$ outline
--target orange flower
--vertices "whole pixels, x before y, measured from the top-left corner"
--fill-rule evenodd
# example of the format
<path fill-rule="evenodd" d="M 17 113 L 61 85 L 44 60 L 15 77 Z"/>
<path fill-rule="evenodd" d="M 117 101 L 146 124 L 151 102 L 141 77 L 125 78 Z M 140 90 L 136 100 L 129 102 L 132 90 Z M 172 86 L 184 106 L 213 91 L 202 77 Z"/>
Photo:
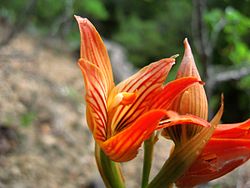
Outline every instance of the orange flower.
<path fill-rule="evenodd" d="M 212 137 L 207 144 L 203 150 L 201 154 L 185 174 L 178 180 L 177 185 L 181 187 L 191 187 L 220 177 L 228 173 L 250 159 L 250 119 L 244 122 L 233 124 L 219 124 Z"/>
<path fill-rule="evenodd" d="M 190 122 L 189 116 L 180 116 L 171 120 L 171 116 L 163 109 L 168 109 L 174 98 L 192 84 L 199 82 L 199 79 L 192 77 L 178 79 L 164 86 L 163 85 L 168 73 L 175 61 L 173 58 L 166 58 L 151 64 L 142 69 L 134 75 L 115 86 L 113 79 L 112 69 L 107 51 L 101 38 L 93 25 L 86 19 L 76 16 L 77 21 L 80 29 L 81 41 L 81 51 L 78 63 L 83 74 L 86 92 L 86 109 L 88 125 L 97 143 L 109 158 L 114 161 L 127 161 L 135 157 L 138 149 L 144 140 L 148 139 L 155 129 L 163 128 L 159 123 L 162 117 L 167 115 L 172 122 L 164 124 L 164 127 L 174 125 L 180 120 Z M 191 121 L 199 125 L 208 126 L 207 123 L 199 119 Z"/>
<path fill-rule="evenodd" d="M 219 124 L 208 142 L 197 159 L 193 163 L 183 176 L 177 180 L 177 186 L 182 187 L 191 187 L 217 178 L 226 174 L 245 162 L 250 158 L 250 119 L 242 123 L 232 124 Z M 181 114 L 193 114 L 207 120 L 207 114 L 208 112 L 206 95 L 203 86 L 196 84 L 188 89 L 176 98 L 171 108 Z M 193 58 L 192 52 L 187 40 L 186 38 L 184 42 L 185 52 L 182 62 L 178 71 L 177 78 L 189 76 L 194 76 L 200 80 L 200 77 Z M 183 126 L 179 129 L 175 126 L 167 129 L 173 129 L 167 133 L 174 135 L 178 130 L 181 136 L 174 139 L 179 143 L 183 142 L 183 139 L 190 139 L 201 131 L 202 127 L 190 126 L 184 130 Z"/>

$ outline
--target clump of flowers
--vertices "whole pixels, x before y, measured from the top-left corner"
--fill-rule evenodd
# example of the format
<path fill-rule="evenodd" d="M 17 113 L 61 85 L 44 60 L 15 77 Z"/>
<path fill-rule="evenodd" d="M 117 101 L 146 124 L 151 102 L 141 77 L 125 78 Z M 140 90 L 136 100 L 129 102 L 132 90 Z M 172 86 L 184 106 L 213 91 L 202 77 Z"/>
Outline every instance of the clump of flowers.
<path fill-rule="evenodd" d="M 87 121 L 96 143 L 96 150 L 95 154 L 97 165 L 106 187 L 115 188 L 125 187 L 124 180 L 119 163 L 129 161 L 136 157 L 139 148 L 144 142 L 144 158 L 142 182 L 142 188 L 147 188 L 169 187 L 175 184 L 180 187 L 189 187 L 215 179 L 229 172 L 243 163 L 250 158 L 250 120 L 236 124 L 219 124 L 223 111 L 223 99 L 220 109 L 211 121 L 207 121 L 208 107 L 205 91 L 191 52 L 187 39 L 184 39 L 185 53 L 175 80 L 163 85 L 171 68 L 175 61 L 174 57 L 166 58 L 150 64 L 117 85 L 114 84 L 112 69 L 107 51 L 101 38 L 93 25 L 85 18 L 75 16 L 79 26 L 81 39 L 80 58 L 78 62 L 84 78 Z M 170 156 L 153 180 L 149 183 L 149 177 L 152 159 L 153 148 L 156 141 L 156 131 L 161 131 L 163 136 L 174 141 L 174 147 Z"/>

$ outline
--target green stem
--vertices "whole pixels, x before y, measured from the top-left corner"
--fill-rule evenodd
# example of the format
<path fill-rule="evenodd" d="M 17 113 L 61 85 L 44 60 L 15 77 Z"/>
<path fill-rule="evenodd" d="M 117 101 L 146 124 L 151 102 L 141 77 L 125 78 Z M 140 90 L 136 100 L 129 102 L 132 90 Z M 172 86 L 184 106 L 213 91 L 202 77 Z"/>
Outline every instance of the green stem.
<path fill-rule="evenodd" d="M 141 188 L 146 188 L 148 185 L 150 173 L 151 168 L 152 164 L 153 154 L 154 145 L 155 137 L 153 134 L 149 139 L 144 142 L 144 153 L 143 170 L 142 179 Z"/>
<path fill-rule="evenodd" d="M 181 162 L 179 160 L 179 164 L 175 166 L 173 161 L 174 159 L 170 157 L 170 159 L 166 161 L 164 165 L 163 166 L 160 171 L 152 181 L 147 188 L 162 188 L 164 187 L 169 188 L 173 186 L 173 182 L 180 176 L 180 172 L 182 172 L 183 164 L 184 166 L 185 161 Z M 180 160 L 182 160 L 181 158 Z M 169 173 L 170 172 L 172 173 Z"/>
<path fill-rule="evenodd" d="M 95 151 L 95 155 L 98 168 L 102 178 L 107 188 L 125 188 L 124 180 L 120 169 L 120 164 L 113 161 L 109 159 L 97 144 L 96 143 Z"/>

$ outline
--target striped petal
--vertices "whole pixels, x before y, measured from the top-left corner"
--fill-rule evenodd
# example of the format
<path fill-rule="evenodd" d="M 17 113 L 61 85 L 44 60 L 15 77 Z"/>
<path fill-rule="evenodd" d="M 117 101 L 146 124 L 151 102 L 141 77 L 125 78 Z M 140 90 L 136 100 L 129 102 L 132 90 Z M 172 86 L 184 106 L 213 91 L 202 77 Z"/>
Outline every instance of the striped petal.
<path fill-rule="evenodd" d="M 129 127 L 120 132 L 103 143 L 101 144 L 101 148 L 110 159 L 114 161 L 121 162 L 128 161 L 132 159 L 136 156 L 138 152 L 138 148 L 141 146 L 142 142 L 149 138 L 158 125 L 158 124 L 161 119 L 167 113 L 163 110 L 154 110 L 145 113 L 141 116 Z"/>
<path fill-rule="evenodd" d="M 192 114 L 200 117 L 206 120 L 207 120 L 208 114 L 208 106 L 206 94 L 203 86 L 199 84 L 194 84 L 194 85 L 185 91 L 182 95 L 178 96 L 174 103 L 173 102 L 172 110 L 178 111 L 179 113 L 184 114 Z M 193 57 L 192 51 L 189 44 L 187 39 L 185 39 L 184 42 L 185 52 L 181 64 L 177 73 L 177 79 L 180 78 L 185 77 L 192 76 L 200 80 L 201 79 Z"/>
<path fill-rule="evenodd" d="M 116 110 L 109 113 L 110 121 L 108 124 L 114 134 L 122 130 L 126 127 L 128 127 L 137 119 L 143 114 L 147 111 L 151 109 L 150 105 L 152 100 L 158 92 L 159 93 L 162 89 L 162 85 L 166 79 L 169 71 L 174 63 L 175 60 L 171 58 L 166 58 L 168 59 L 163 59 L 147 66 L 142 69 L 137 73 L 126 80 L 122 82 L 114 88 L 110 94 L 108 103 L 114 99 L 117 94 L 124 92 L 135 93 L 137 97 L 134 101 L 125 105 L 119 105 Z"/>
<path fill-rule="evenodd" d="M 182 124 L 183 126 L 191 124 L 193 125 L 197 125 L 203 127 L 208 127 L 211 125 L 207 121 L 197 116 L 191 115 L 179 115 L 176 113 L 172 111 L 167 111 L 167 116 L 166 114 L 167 119 L 162 120 L 157 127 L 157 129 L 159 129 L 166 128 L 171 126 L 178 125 Z"/>
<path fill-rule="evenodd" d="M 157 108 L 169 110 L 169 109 L 175 98 L 189 87 L 196 83 L 202 83 L 199 79 L 192 77 L 185 77 L 187 78 L 182 78 L 172 81 L 165 85 L 163 89 L 158 93 L 157 97 L 154 97 L 151 101 L 153 108 Z"/>
<path fill-rule="evenodd" d="M 80 58 L 84 59 L 89 62 L 95 65 L 102 72 L 104 76 L 101 81 L 103 82 L 103 85 L 105 88 L 106 95 L 114 86 L 112 71 L 112 70 L 108 54 L 105 46 L 100 36 L 94 27 L 89 20 L 85 18 L 81 18 L 80 16 L 75 16 L 79 26 L 81 38 L 81 43 Z"/>
<path fill-rule="evenodd" d="M 83 59 L 80 59 L 78 63 L 82 71 L 85 83 L 86 94 L 85 99 L 86 97 L 86 103 L 87 121 L 90 128 L 97 142 L 102 142 L 106 140 L 106 135 L 107 113 L 107 107 L 106 103 L 107 95 L 105 91 L 105 87 L 101 81 L 104 77 L 103 72 L 95 65 Z"/>

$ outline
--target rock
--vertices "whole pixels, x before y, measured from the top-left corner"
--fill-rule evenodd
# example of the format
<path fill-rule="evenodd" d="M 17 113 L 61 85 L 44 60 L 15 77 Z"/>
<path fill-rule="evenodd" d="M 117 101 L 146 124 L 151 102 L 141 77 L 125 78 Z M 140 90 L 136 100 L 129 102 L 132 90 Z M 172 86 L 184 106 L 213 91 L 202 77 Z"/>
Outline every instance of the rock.
<path fill-rule="evenodd" d="M 120 81 L 124 80 L 136 72 L 136 70 L 128 60 L 126 56 L 126 52 L 124 48 L 120 45 L 117 43 L 106 40 L 105 39 L 105 44 L 109 53 L 109 54 L 111 61 L 113 71 L 116 82 L 120 82 Z"/>

